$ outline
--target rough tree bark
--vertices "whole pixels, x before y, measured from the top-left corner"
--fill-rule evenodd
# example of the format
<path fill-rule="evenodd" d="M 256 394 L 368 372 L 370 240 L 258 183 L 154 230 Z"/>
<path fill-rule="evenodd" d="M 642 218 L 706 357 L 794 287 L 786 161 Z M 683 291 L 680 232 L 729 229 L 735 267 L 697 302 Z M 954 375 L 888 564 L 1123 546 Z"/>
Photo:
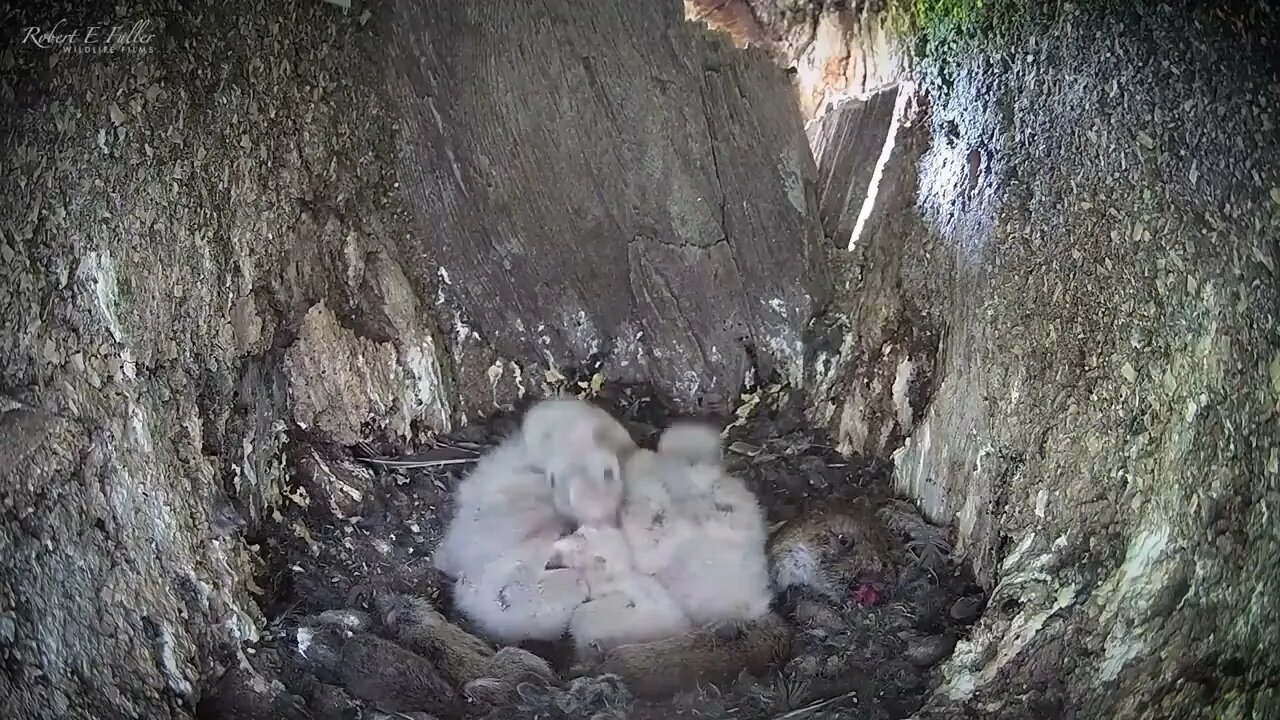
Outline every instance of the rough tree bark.
<path fill-rule="evenodd" d="M 923 92 L 901 131 L 864 236 L 846 260 L 855 286 L 841 303 L 850 331 L 835 371 L 817 385 L 815 416 L 835 429 L 845 450 L 894 454 L 896 484 L 937 520 L 956 523 L 957 546 L 993 595 L 979 627 L 944 667 L 946 682 L 920 713 L 921 718 L 988 717 L 1264 718 L 1280 715 L 1280 577 L 1275 564 L 1280 555 L 1280 433 L 1275 432 L 1280 390 L 1280 253 L 1275 241 L 1280 205 L 1275 16 L 1238 11 L 1061 10 L 1027 17 L 1012 35 L 963 45 L 925 67 Z M 839 147 L 830 147 L 818 164 L 841 163 Z"/>
<path fill-rule="evenodd" d="M 802 330 L 830 296 L 827 265 L 814 212 L 814 167 L 794 105 L 785 75 L 760 53 L 741 53 L 696 25 L 682 22 L 677 3 L 596 2 L 588 12 L 575 3 L 423 3 L 404 0 L 396 5 L 392 59 L 396 81 L 392 96 L 405 121 L 404 181 L 421 226 L 433 232 L 419 250 L 438 270 L 446 296 L 459 302 L 471 324 L 504 356 L 524 364 L 577 365 L 593 355 L 603 355 L 605 375 L 624 381 L 652 381 L 679 405 L 705 398 L 721 406 L 734 397 L 755 357 L 798 384 L 806 367 Z"/>
<path fill-rule="evenodd" d="M 4 176 L 0 179 L 0 388 L 4 389 L 0 546 L 0 703 L 11 718 L 189 717 L 204 677 L 233 661 L 236 647 L 256 637 L 262 620 L 254 599 L 255 553 L 243 534 L 259 538 L 283 487 L 282 448 L 294 423 L 343 442 L 378 428 L 399 436 L 449 424 L 453 405 L 439 339 L 391 249 L 412 232 L 395 189 L 393 128 L 376 92 L 382 73 L 349 58 L 369 57 L 359 23 L 318 2 L 252 7 L 153 3 L 114 7 L 26 7 L 7 23 L 2 75 Z M 23 27 L 51 30 L 61 20 L 63 33 L 93 25 L 139 30 L 132 45 L 97 54 L 22 42 Z"/>
<path fill-rule="evenodd" d="M 296 431 L 344 444 L 375 433 L 408 443 L 539 390 L 548 359 L 565 366 L 607 349 L 606 374 L 651 382 L 674 399 L 729 395 L 744 378 L 751 348 L 793 378 L 803 370 L 805 323 L 828 293 L 814 202 L 814 168 L 782 72 L 762 57 L 733 54 L 724 40 L 680 23 L 673 3 L 457 3 L 381 5 L 350 14 L 314 0 L 232 6 L 154 1 L 126 6 L 23 8 L 3 32 L 12 41 L 0 57 L 4 172 L 0 180 L 0 422 L 4 439 L 0 469 L 0 706 L 17 718 L 188 717 L 208 677 L 233 664 L 240 644 L 256 637 L 262 619 L 254 598 L 259 543 L 272 535 L 286 477 L 282 449 Z M 131 46 L 93 53 L 21 42 L 26 26 L 48 31 L 61 21 L 63 29 L 144 24 Z"/>
<path fill-rule="evenodd" d="M 813 151 L 819 162 L 819 211 L 824 233 L 838 248 L 847 248 L 871 188 L 874 172 L 889 133 L 898 93 L 896 86 L 860 99 L 846 98 L 839 106 L 831 108 L 810 125 L 810 134 Z"/>

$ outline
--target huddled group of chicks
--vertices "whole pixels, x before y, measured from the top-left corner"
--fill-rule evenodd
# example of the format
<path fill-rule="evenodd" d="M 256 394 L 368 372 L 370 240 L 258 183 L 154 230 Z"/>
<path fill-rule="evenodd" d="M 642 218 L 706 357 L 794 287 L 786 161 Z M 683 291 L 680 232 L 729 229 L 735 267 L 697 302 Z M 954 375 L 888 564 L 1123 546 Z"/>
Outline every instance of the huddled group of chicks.
<path fill-rule="evenodd" d="M 710 623 L 757 620 L 769 613 L 772 594 L 765 550 L 767 531 L 761 505 L 745 485 L 723 468 L 719 433 L 708 425 L 678 422 L 661 435 L 656 452 L 638 448 L 624 426 L 602 409 L 578 399 L 554 399 L 535 404 L 525 416 L 520 433 L 485 456 L 457 490 L 457 511 L 435 556 L 436 567 L 455 580 L 455 606 L 486 635 L 505 643 L 573 637 L 581 663 L 595 663 L 617 647 L 675 637 Z"/>
<path fill-rule="evenodd" d="M 303 618 L 279 653 L 290 696 L 303 695 L 309 717 L 370 717 L 357 711 L 339 713 L 315 710 L 368 705 L 405 716 L 426 711 L 440 718 L 468 716 L 565 718 L 674 717 L 670 698 L 695 696 L 693 715 L 731 710 L 743 717 L 761 717 L 855 691 L 864 715 L 878 699 L 918 695 L 926 668 L 948 652 L 954 638 L 945 606 L 956 598 L 949 557 L 915 551 L 945 549 L 940 529 L 927 524 L 905 501 L 851 502 L 830 498 L 770 530 L 761 499 L 777 500 L 752 472 L 760 498 L 723 457 L 721 435 L 713 426 L 681 420 L 658 432 L 654 450 L 638 447 L 626 425 L 596 405 L 574 398 L 539 401 L 461 478 L 452 492 L 453 514 L 430 562 L 445 579 L 456 616 L 451 622 L 428 598 L 382 589 L 373 597 Z M 568 637 L 573 659 L 562 663 L 543 651 Z M 239 685 L 255 693 L 262 683 L 251 673 Z M 887 707 L 866 717 L 894 717 L 900 711 Z M 250 717 L 225 711 L 212 717 Z M 237 685 L 234 671 L 222 685 Z"/>

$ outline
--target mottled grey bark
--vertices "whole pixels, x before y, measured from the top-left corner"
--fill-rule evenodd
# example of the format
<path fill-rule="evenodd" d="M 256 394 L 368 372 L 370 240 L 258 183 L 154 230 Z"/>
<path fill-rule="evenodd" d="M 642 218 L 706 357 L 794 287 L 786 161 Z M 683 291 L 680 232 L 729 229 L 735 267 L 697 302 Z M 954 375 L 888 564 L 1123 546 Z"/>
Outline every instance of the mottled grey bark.
<path fill-rule="evenodd" d="M 4 173 L 0 180 L 0 376 L 2 433 L 0 555 L 0 708 L 14 718 L 189 717 L 204 680 L 234 662 L 235 647 L 256 637 L 262 619 L 253 596 L 257 550 L 245 540 L 283 531 L 270 520 L 288 482 L 280 450 L 297 423 L 340 442 L 377 430 L 402 437 L 451 422 L 447 362 L 421 298 L 428 291 L 407 286 L 395 244 L 414 235 L 395 189 L 394 132 L 378 92 L 383 76 L 368 60 L 372 39 L 357 19 L 319 2 L 230 6 L 219 3 L 130 5 L 126 15 L 69 7 L 38 14 L 36 5 L 7 20 L 2 76 Z M 61 19 L 64 28 L 149 22 L 134 51 L 87 54 L 17 43 L 19 26 L 51 27 Z"/>
<path fill-rule="evenodd" d="M 505 356 L 524 364 L 578 365 L 593 355 L 603 355 L 605 375 L 623 381 L 652 381 L 679 406 L 703 399 L 722 405 L 734 397 L 756 355 L 795 382 L 804 375 L 804 325 L 829 299 L 829 281 L 813 206 L 814 167 L 784 74 L 759 53 L 743 54 L 679 17 L 676 2 L 597 2 L 588 11 L 575 2 L 405 2 L 396 3 L 393 98 L 406 123 L 405 183 L 421 225 L 433 234 L 415 250 L 438 266 L 446 296 L 457 299 L 471 324 Z"/>
<path fill-rule="evenodd" d="M 981 622 L 944 668 L 945 681 L 919 717 L 1260 718 L 1280 715 L 1280 631 L 1279 436 L 1275 425 L 1280 373 L 1280 258 L 1275 240 L 1280 207 L 1280 148 L 1274 128 L 1276 23 L 1262 14 L 1065 11 L 1028 18 L 1014 35 L 951 48 L 943 68 L 926 63 L 919 110 L 908 115 L 865 234 L 849 258 L 853 288 L 843 307 L 851 330 L 836 370 L 820 386 L 818 416 L 830 422 L 846 449 L 895 454 L 897 486 L 936 519 L 957 524 L 957 545 L 993 595 Z"/>
<path fill-rule="evenodd" d="M 898 92 L 895 87 L 874 94 L 864 99 L 846 99 L 838 108 L 833 108 L 814 120 L 814 126 L 809 131 L 813 151 L 818 164 L 819 211 L 824 233 L 841 250 L 848 246 L 870 189 L 875 169 L 889 132 Z"/>
<path fill-rule="evenodd" d="M 874 201 L 858 240 L 844 259 L 852 282 L 840 309 L 848 331 L 832 372 L 820 378 L 814 390 L 814 413 L 822 422 L 832 425 L 844 451 L 886 458 L 912 431 L 927 407 L 935 377 L 939 339 L 945 327 L 943 316 L 952 307 L 937 303 L 954 270 L 948 253 L 918 254 L 907 240 L 923 233 L 915 210 L 917 165 L 930 137 L 910 128 L 897 131 L 895 146 L 878 179 Z M 869 174 L 861 165 L 875 162 L 883 148 L 884 136 L 871 153 L 864 147 L 828 144 L 819 161 L 833 180 L 848 178 L 856 184 Z M 825 118 L 822 123 L 837 127 L 852 125 L 889 131 L 882 123 L 863 125 L 868 112 L 884 105 L 850 103 L 836 109 L 835 115 L 854 115 L 852 120 Z M 864 198 L 853 193 L 852 208 L 830 215 L 830 228 L 854 227 Z M 892 112 L 895 91 L 882 94 Z M 837 192 L 823 189 L 823 197 L 840 197 Z M 846 247 L 851 237 L 844 235 L 840 247 Z"/>
<path fill-rule="evenodd" d="M 655 381 L 660 392 L 691 402 L 702 391 L 725 399 L 742 381 L 751 346 L 789 375 L 802 372 L 804 324 L 828 291 L 813 203 L 813 167 L 781 73 L 762 58 L 738 56 L 697 28 L 679 26 L 673 3 L 534 4 L 506 3 L 375 6 L 348 14 L 330 4 L 301 0 L 247 5 L 147 2 L 101 13 L 91 8 L 23 9 L 11 25 L 70 29 L 146 22 L 134 48 L 98 54 L 12 43 L 0 58 L 4 171 L 0 179 L 0 424 L 4 438 L 0 482 L 0 708 L 21 718 L 183 717 L 262 625 L 254 576 L 270 538 L 295 532 L 277 520 L 280 504 L 305 501 L 282 453 L 296 432 L 344 445 L 375 434 L 406 444 L 544 388 L 545 362 L 567 365 L 613 347 L 604 371 L 615 378 Z M 413 43 L 430 37 L 435 66 L 412 68 Z M 434 106 L 450 124 L 442 136 L 430 111 Z"/>

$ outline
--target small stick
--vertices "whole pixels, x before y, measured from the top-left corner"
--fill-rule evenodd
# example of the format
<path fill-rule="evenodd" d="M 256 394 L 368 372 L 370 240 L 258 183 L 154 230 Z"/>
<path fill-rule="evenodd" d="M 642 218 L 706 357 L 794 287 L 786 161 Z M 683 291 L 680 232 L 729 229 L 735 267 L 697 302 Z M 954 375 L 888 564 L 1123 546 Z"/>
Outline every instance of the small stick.
<path fill-rule="evenodd" d="M 427 468 L 475 463 L 480 458 L 475 457 L 471 458 L 456 458 L 433 460 L 424 460 L 385 458 L 366 458 L 362 461 L 377 464 L 404 469 Z"/>
<path fill-rule="evenodd" d="M 800 708 L 774 717 L 772 720 L 785 720 L 789 718 L 795 718 L 828 706 L 845 699 L 852 698 L 856 699 L 856 691 L 855 691 L 814 703 L 803 708 Z"/>

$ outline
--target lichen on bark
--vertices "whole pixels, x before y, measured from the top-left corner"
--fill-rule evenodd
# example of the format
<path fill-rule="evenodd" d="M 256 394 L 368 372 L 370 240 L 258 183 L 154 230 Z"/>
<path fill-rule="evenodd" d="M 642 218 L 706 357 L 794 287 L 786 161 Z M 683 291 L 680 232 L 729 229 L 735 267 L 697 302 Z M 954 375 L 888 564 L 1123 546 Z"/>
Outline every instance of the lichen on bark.
<path fill-rule="evenodd" d="M 1280 702 L 1275 647 L 1264 639 L 1278 627 L 1274 563 L 1280 548 L 1274 524 L 1276 436 L 1271 430 L 1277 397 L 1270 370 L 1280 349 L 1276 326 L 1275 167 L 1275 67 L 1257 61 L 1276 36 L 1276 16 L 1243 2 L 1230 13 L 1057 7 L 963 24 L 914 68 L 920 109 L 907 119 L 885 178 L 904 180 L 877 199 L 877 215 L 848 259 L 854 286 L 843 305 L 851 331 L 834 371 L 819 387 L 834 404 L 815 408 L 852 450 L 877 451 L 881 439 L 892 438 L 898 487 L 938 520 L 956 523 L 958 546 L 992 594 L 984 619 L 944 667 L 947 680 L 919 716 L 944 717 L 978 711 L 991 716 L 1266 717 Z M 886 375 L 906 346 L 937 338 L 922 417 L 909 430 L 899 421 Z"/>

